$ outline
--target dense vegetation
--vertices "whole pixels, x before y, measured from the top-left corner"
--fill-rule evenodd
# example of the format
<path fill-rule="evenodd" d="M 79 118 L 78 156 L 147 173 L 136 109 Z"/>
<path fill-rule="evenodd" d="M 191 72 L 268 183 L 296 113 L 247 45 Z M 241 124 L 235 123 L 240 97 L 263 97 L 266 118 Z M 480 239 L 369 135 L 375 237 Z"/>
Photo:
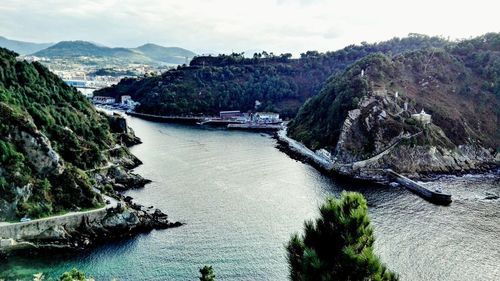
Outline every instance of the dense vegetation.
<path fill-rule="evenodd" d="M 96 207 L 100 202 L 100 197 L 93 192 L 88 177 L 82 170 L 94 168 L 103 162 L 101 150 L 111 147 L 116 142 L 110 131 L 108 120 L 96 111 L 84 97 L 40 64 L 16 60 L 17 54 L 0 47 L 0 205 L 2 210 L 0 218 L 10 217 L 5 212 L 13 206 L 16 217 L 28 216 L 38 217 L 71 209 Z M 50 146 L 34 148 L 44 155 L 51 146 L 60 157 L 65 168 L 61 174 L 40 170 L 44 163 L 38 163 L 39 159 L 32 155 L 37 152 L 27 151 L 27 138 L 31 142 L 50 142 Z M 19 188 L 24 188 L 29 195 L 19 202 Z M 56 160 L 58 155 L 51 155 Z M 47 141 L 43 140 L 46 135 Z"/>
<path fill-rule="evenodd" d="M 361 97 L 378 87 L 393 91 L 399 91 L 400 95 L 419 111 L 423 108 L 432 115 L 433 122 L 443 130 L 454 145 L 477 143 L 485 147 L 498 148 L 500 144 L 498 125 L 500 90 L 500 34 L 491 33 L 483 36 L 449 45 L 443 48 L 429 48 L 392 56 L 380 54 L 371 55 L 353 65 L 344 72 L 331 77 L 318 95 L 309 100 L 301 109 L 294 121 L 289 126 L 289 134 L 314 149 L 325 147 L 331 149 L 335 148 L 343 124 L 349 110 L 357 108 Z M 404 124 L 399 124 L 402 130 L 409 131 Z M 367 75 L 360 77 L 361 70 L 366 70 Z"/>
<path fill-rule="evenodd" d="M 189 66 L 184 66 L 166 72 L 159 76 L 137 79 L 124 79 L 118 85 L 98 91 L 96 95 L 119 97 L 123 95 L 130 95 L 142 104 L 136 110 L 148 114 L 175 115 L 217 114 L 221 110 L 240 110 L 245 111 L 255 109 L 257 100 L 260 104 L 257 110 L 278 112 L 287 117 L 293 117 L 306 99 L 317 93 L 330 75 L 343 70 L 357 60 L 373 53 L 380 52 L 392 54 L 428 47 L 442 47 L 450 43 L 442 38 L 412 34 L 402 39 L 396 38 L 382 43 L 370 44 L 352 45 L 338 51 L 323 53 L 312 51 L 304 53 L 297 59 L 292 59 L 290 54 L 275 55 L 267 52 L 255 54 L 250 58 L 245 58 L 243 54 L 220 55 L 216 57 L 198 57 L 193 59 Z"/>
<path fill-rule="evenodd" d="M 213 268 L 212 266 L 205 266 L 202 268 L 199 269 L 201 277 L 200 275 L 199 279 L 201 281 L 215 281 L 215 277 L 214 273 Z"/>
<path fill-rule="evenodd" d="M 194 57 L 194 53 L 188 50 L 176 47 L 165 47 L 153 44 L 146 44 L 136 48 L 113 48 L 97 45 L 93 43 L 85 41 L 63 41 L 32 54 L 39 57 L 46 57 L 54 59 L 65 59 L 67 62 L 79 58 L 85 57 L 86 59 L 81 62 L 85 64 L 93 64 L 101 62 L 98 59 L 110 61 L 121 61 L 121 64 L 133 63 L 144 64 L 159 64 L 163 63 L 178 64 L 186 63 L 186 58 L 190 59 Z"/>
<path fill-rule="evenodd" d="M 302 281 L 309 280 L 313 281 L 346 280 L 352 281 L 373 280 L 398 280 L 397 275 L 387 269 L 373 252 L 374 237 L 367 210 L 367 203 L 361 194 L 352 192 L 344 192 L 340 199 L 329 199 L 320 209 L 320 218 L 305 223 L 303 236 L 293 235 L 287 247 L 291 281 Z"/>

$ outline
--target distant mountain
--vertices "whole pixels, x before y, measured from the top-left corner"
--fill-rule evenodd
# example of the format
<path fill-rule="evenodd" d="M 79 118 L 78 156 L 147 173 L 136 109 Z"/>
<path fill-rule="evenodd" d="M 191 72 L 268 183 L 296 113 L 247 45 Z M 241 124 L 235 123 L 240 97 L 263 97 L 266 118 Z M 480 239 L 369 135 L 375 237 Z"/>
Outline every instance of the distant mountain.
<path fill-rule="evenodd" d="M 85 41 L 62 41 L 43 50 L 34 53 L 33 55 L 41 57 L 58 58 L 70 58 L 89 57 L 109 59 L 117 59 L 124 62 L 140 63 L 144 63 L 148 64 L 153 63 L 160 63 L 181 64 L 186 62 L 186 56 L 189 60 L 196 55 L 191 51 L 175 47 L 165 47 L 153 44 L 146 44 L 136 48 L 112 48 Z"/>
<path fill-rule="evenodd" d="M 30 54 L 41 50 L 49 47 L 54 44 L 52 43 L 36 43 L 28 42 L 13 40 L 0 36 L 0 47 L 3 47 L 14 51 L 22 55 Z"/>
<path fill-rule="evenodd" d="M 154 60 L 158 61 L 162 61 L 181 64 L 186 63 L 186 58 L 191 59 L 196 55 L 194 52 L 182 48 L 176 47 L 165 47 L 155 44 L 149 43 L 144 45 L 143 45 L 134 49 L 132 49 L 142 53 L 148 57 Z"/>
<path fill-rule="evenodd" d="M 98 57 L 121 58 L 133 60 L 136 59 L 143 61 L 151 60 L 143 54 L 134 50 L 125 48 L 113 48 L 97 45 L 97 44 L 85 41 L 62 41 L 43 50 L 34 53 L 33 55 L 41 57 L 57 58 L 61 58 L 65 57 L 69 58 L 82 57 Z"/>

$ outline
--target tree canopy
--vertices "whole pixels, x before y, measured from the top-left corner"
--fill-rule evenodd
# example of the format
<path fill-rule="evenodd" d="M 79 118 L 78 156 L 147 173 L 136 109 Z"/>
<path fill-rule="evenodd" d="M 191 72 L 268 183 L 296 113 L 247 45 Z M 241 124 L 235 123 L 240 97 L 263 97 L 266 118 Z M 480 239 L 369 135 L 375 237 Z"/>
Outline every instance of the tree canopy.
<path fill-rule="evenodd" d="M 311 281 L 348 280 L 352 281 L 361 280 L 398 280 L 398 276 L 387 269 L 373 252 L 373 244 L 375 239 L 368 215 L 367 202 L 361 194 L 352 192 L 344 192 L 339 199 L 330 198 L 320 209 L 320 217 L 314 221 L 306 221 L 303 235 L 293 235 L 287 246 L 288 258 L 290 269 L 290 278 L 294 281 Z"/>

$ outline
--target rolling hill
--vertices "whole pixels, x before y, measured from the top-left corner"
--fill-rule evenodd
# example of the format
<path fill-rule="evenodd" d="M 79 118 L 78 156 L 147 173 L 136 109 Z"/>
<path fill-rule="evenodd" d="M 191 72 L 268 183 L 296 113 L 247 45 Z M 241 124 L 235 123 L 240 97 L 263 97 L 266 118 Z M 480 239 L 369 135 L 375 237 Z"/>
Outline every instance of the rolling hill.
<path fill-rule="evenodd" d="M 189 60 L 197 55 L 193 52 L 182 48 L 176 47 L 165 47 L 155 44 L 149 43 L 133 49 L 143 54 L 153 60 L 158 61 L 163 61 L 171 63 L 181 64 L 186 63 L 186 57 Z"/>
<path fill-rule="evenodd" d="M 13 40 L 0 36 L 0 47 L 1 47 L 12 50 L 22 55 L 25 55 L 40 51 L 53 45 L 53 43 L 36 43 L 21 41 Z"/>
<path fill-rule="evenodd" d="M 119 60 L 126 63 L 155 64 L 181 64 L 186 62 L 186 58 L 191 59 L 195 54 L 190 51 L 176 47 L 164 47 L 152 44 L 146 44 L 137 48 L 113 48 L 102 46 L 86 41 L 62 41 L 54 45 L 39 51 L 32 54 L 35 56 L 56 59 L 67 59 L 90 58 L 108 60 Z"/>

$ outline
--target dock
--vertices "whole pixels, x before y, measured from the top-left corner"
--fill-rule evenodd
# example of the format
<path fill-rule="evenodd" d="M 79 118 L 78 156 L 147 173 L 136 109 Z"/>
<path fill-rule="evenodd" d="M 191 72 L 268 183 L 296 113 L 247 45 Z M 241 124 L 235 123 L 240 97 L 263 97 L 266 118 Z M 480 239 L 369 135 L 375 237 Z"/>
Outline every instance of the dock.
<path fill-rule="evenodd" d="M 197 123 L 199 125 L 204 125 L 218 127 L 225 127 L 231 124 L 241 124 L 241 122 L 239 121 L 231 120 L 216 118 L 206 118 L 206 119 L 202 121 Z"/>
<path fill-rule="evenodd" d="M 440 190 L 432 190 L 404 176 L 397 173 L 391 169 L 386 169 L 385 171 L 388 177 L 395 180 L 395 181 L 408 189 L 414 193 L 427 200 L 430 202 L 441 205 L 449 205 L 452 201 L 451 194 L 445 193 Z"/>
<path fill-rule="evenodd" d="M 159 122 L 174 123 L 185 124 L 196 125 L 196 124 L 201 122 L 205 119 L 204 117 L 190 116 L 164 116 L 148 114 L 140 113 L 129 111 L 127 111 L 126 114 L 132 116 L 151 121 Z"/>
<path fill-rule="evenodd" d="M 268 132 L 277 131 L 283 129 L 283 126 L 280 124 L 257 124 L 244 123 L 242 124 L 229 124 L 227 125 L 227 129 L 232 130 L 242 130 L 253 131 Z"/>

